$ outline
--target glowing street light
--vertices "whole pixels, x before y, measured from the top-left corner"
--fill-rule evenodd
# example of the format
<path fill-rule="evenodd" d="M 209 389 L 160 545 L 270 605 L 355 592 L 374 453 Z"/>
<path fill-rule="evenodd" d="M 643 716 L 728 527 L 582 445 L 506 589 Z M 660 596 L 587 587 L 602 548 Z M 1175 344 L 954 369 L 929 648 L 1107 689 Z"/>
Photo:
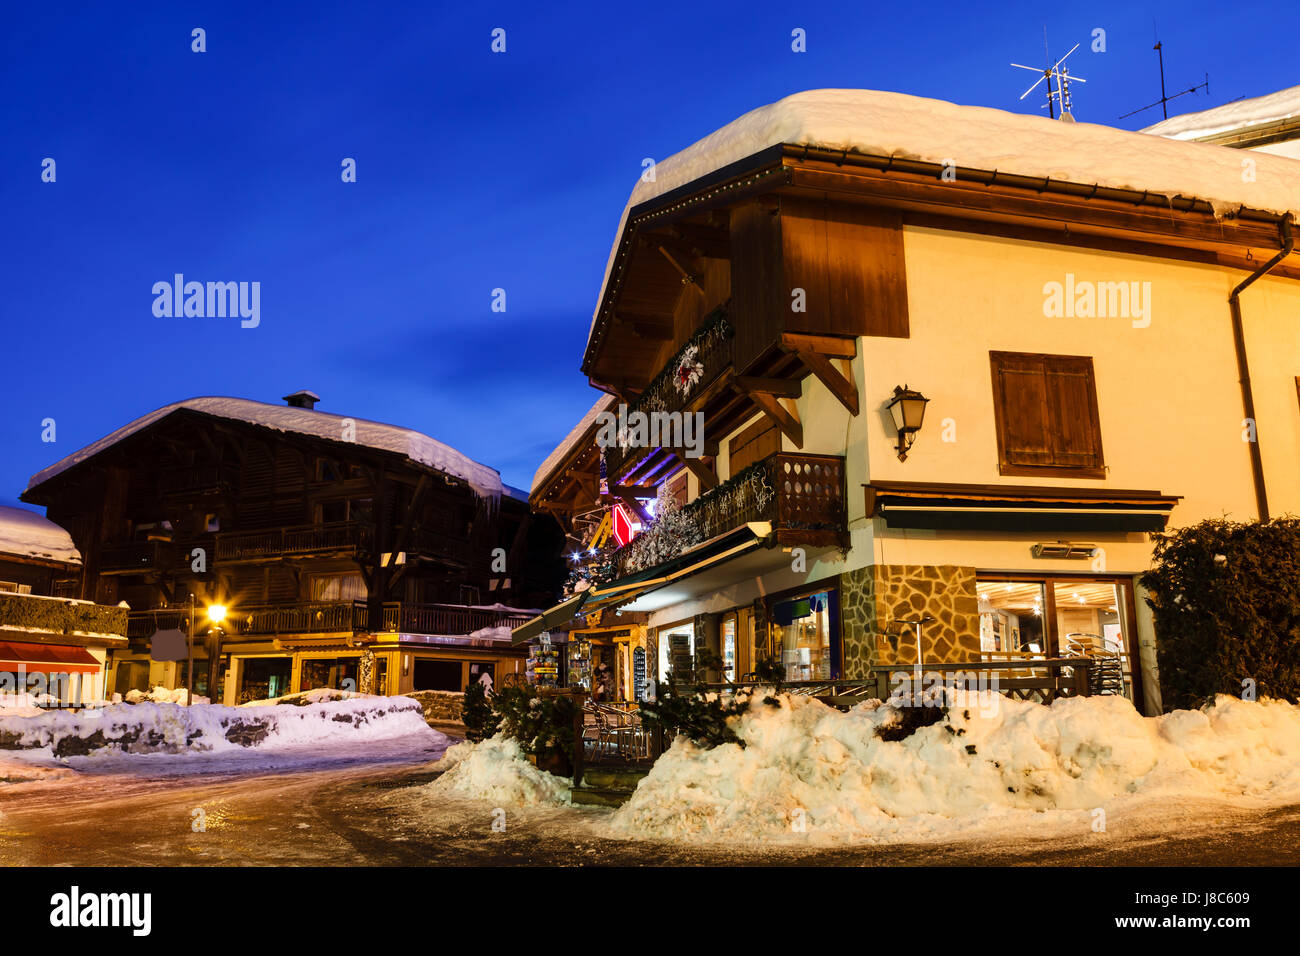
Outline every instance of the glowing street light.
<path fill-rule="evenodd" d="M 215 625 L 219 625 L 225 618 L 227 613 L 227 609 L 224 605 L 214 604 L 207 607 L 207 616 L 209 621 Z"/>

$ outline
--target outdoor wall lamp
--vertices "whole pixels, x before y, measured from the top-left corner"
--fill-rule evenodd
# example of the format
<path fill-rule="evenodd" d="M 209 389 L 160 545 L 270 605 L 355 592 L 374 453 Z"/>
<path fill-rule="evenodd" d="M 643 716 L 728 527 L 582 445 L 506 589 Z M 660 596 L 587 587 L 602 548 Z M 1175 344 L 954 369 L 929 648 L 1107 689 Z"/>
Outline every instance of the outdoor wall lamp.
<path fill-rule="evenodd" d="M 921 428 L 924 420 L 926 404 L 930 401 L 919 392 L 905 386 L 895 386 L 893 398 L 887 406 L 897 431 L 898 439 L 897 447 L 899 460 L 904 462 L 917 433 Z"/>

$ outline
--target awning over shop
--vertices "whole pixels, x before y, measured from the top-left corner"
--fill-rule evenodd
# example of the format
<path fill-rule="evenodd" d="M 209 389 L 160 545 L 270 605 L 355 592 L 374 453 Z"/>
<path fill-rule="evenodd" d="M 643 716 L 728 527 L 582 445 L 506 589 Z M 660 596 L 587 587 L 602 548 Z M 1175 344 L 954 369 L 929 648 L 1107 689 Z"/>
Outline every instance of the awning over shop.
<path fill-rule="evenodd" d="M 896 528 L 1025 532 L 1158 532 L 1166 528 L 1170 512 L 1181 498 L 1146 490 L 1092 489 L 1033 486 L 876 481 L 864 486 L 867 516 L 882 517 L 888 527 Z"/>
<path fill-rule="evenodd" d="M 771 524 L 767 522 L 752 522 L 691 548 L 663 564 L 642 570 L 607 584 L 595 586 L 570 598 L 512 631 L 512 643 L 518 644 L 536 637 L 543 631 L 568 621 L 580 613 L 589 614 L 611 607 L 622 606 L 645 594 L 685 577 L 702 571 L 762 546 L 771 534 Z"/>
<path fill-rule="evenodd" d="M 100 671 L 101 665 L 85 648 L 73 645 L 46 644 L 18 642 L 0 642 L 0 671 L 16 671 L 20 669 L 30 673 L 69 673 L 94 674 Z"/>

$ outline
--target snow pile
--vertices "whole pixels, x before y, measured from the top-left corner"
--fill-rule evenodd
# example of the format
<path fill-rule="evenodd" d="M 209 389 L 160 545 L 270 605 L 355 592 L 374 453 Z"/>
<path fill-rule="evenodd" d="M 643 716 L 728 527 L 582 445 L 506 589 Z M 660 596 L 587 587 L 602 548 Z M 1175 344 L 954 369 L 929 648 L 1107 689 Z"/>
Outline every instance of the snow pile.
<path fill-rule="evenodd" d="M 756 700 L 734 727 L 747 746 L 725 745 L 707 751 L 679 738 L 611 819 L 613 830 L 631 836 L 709 839 L 733 837 L 884 840 L 957 832 L 1030 811 L 1089 811 L 1121 796 L 1251 798 L 1267 804 L 1300 800 L 1300 707 L 1277 701 L 1247 702 L 1223 696 L 1207 708 L 1143 719 L 1123 697 L 1058 699 L 1051 707 L 1008 699 L 992 692 L 955 692 L 942 719 L 899 740 L 882 740 L 878 734 L 913 716 L 891 703 L 867 702 L 844 714 L 807 697 L 781 696 L 779 709 Z"/>
<path fill-rule="evenodd" d="M 418 703 L 403 697 L 365 697 L 296 707 L 261 708 L 253 710 L 211 705 L 184 707 L 169 703 L 114 704 L 98 710 L 45 712 L 38 716 L 0 716 L 0 750 L 46 750 L 55 758 L 84 755 L 106 750 L 134 753 L 219 753 L 245 748 L 276 750 L 383 740 L 410 736 L 428 740 L 431 747 L 444 744 L 448 738 L 426 726 Z"/>
<path fill-rule="evenodd" d="M 147 692 L 135 690 L 128 691 L 125 697 L 125 702 L 129 704 L 150 703 L 168 703 L 185 705 L 187 702 L 188 692 L 185 688 L 169 689 L 160 685 Z M 195 704 L 201 705 L 210 703 L 209 698 L 195 695 L 194 700 Z"/>
<path fill-rule="evenodd" d="M 279 705 L 292 705 L 301 706 L 374 696 L 357 692 L 326 687 L 322 687 L 306 691 L 270 698 L 249 701 L 239 705 L 241 707 L 259 707 Z"/>
<path fill-rule="evenodd" d="M 545 804 L 569 804 L 571 781 L 540 770 L 528 761 L 516 740 L 498 735 L 480 743 L 464 742 L 450 748 L 433 768 L 445 772 L 425 788 L 430 795 L 453 794 L 486 800 L 496 805 L 523 806 Z"/>
<path fill-rule="evenodd" d="M 82 559 L 67 531 L 46 518 L 30 510 L 7 506 L 0 506 L 0 553 L 80 564 Z"/>
<path fill-rule="evenodd" d="M 420 432 L 388 424 L 344 417 L 297 407 L 272 405 L 250 400 L 225 397 L 198 397 L 167 405 L 135 420 L 34 475 L 26 486 L 29 490 L 177 411 L 187 409 L 218 418 L 244 422 L 279 431 L 310 435 L 336 441 L 348 440 L 364 446 L 397 453 L 466 482 L 478 496 L 495 504 L 501 497 L 502 485 L 499 473 L 494 469 L 474 461 L 459 451 Z M 344 439 L 345 423 L 351 423 L 352 438 Z"/>
<path fill-rule="evenodd" d="M 9 717 L 23 717 L 38 716 L 45 713 L 45 708 L 58 705 L 58 699 L 49 694 L 34 694 L 27 692 L 20 692 L 0 691 L 0 716 Z"/>

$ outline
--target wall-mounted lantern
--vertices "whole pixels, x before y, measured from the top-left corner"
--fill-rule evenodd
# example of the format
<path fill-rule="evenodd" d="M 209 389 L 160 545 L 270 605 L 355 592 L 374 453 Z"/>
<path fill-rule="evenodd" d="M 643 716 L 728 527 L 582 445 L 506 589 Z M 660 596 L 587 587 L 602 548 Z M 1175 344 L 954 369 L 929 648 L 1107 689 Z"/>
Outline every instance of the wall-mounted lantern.
<path fill-rule="evenodd" d="M 895 386 L 893 397 L 887 407 L 893 420 L 898 436 L 898 456 L 900 461 L 904 461 L 917 433 L 921 428 L 924 420 L 926 404 L 930 401 L 919 392 L 905 386 Z"/>

